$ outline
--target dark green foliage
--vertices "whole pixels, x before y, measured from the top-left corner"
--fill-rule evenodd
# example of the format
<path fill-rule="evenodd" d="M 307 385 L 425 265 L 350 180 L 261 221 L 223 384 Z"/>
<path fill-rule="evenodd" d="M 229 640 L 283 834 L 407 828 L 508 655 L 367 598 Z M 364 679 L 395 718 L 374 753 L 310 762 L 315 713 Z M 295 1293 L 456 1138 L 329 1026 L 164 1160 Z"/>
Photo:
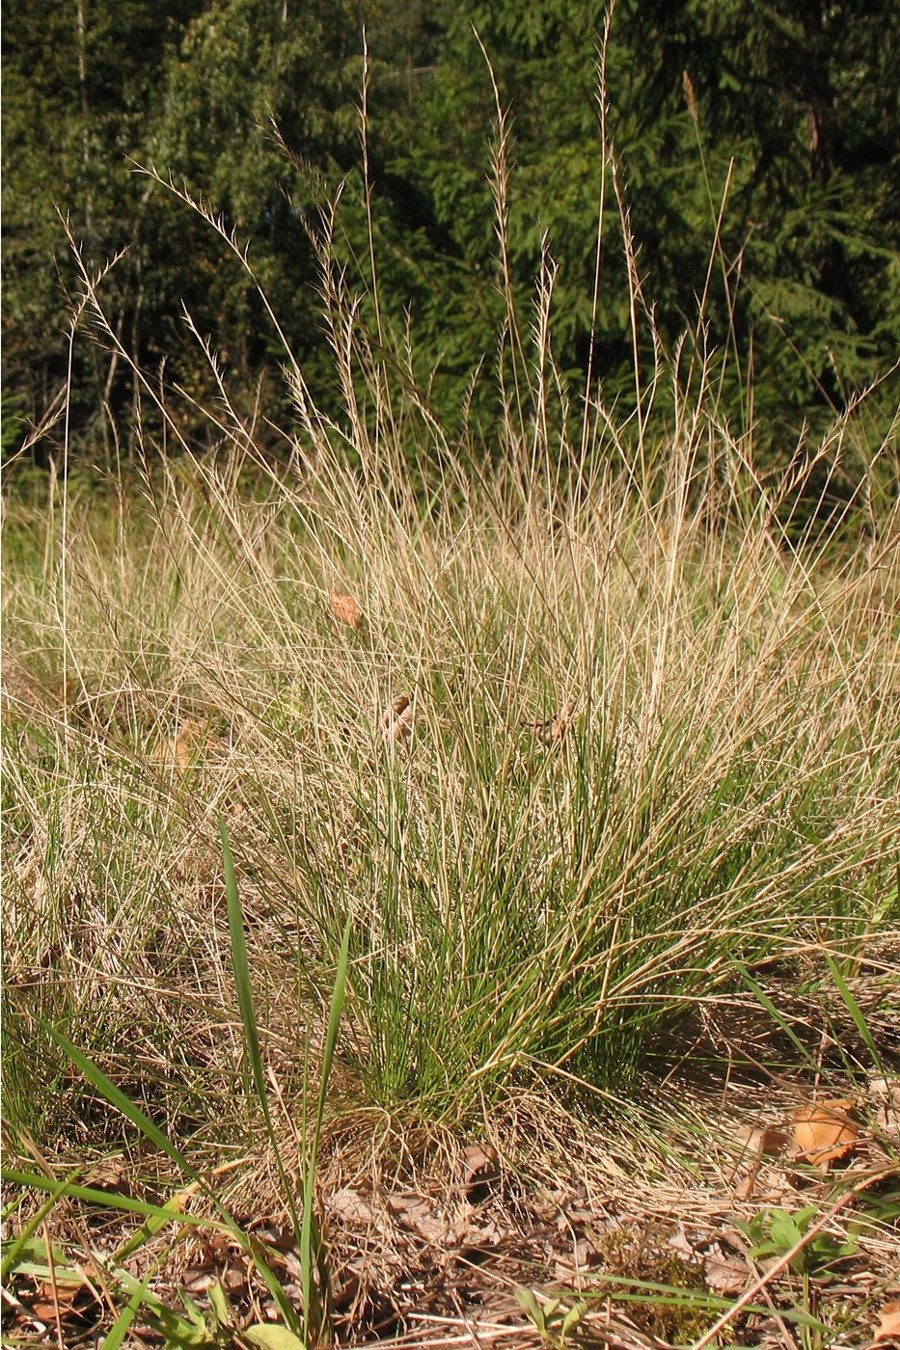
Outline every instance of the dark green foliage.
<path fill-rule="evenodd" d="M 685 328 L 706 321 L 703 348 L 728 356 L 724 409 L 739 426 L 755 414 L 772 437 L 828 415 L 895 358 L 900 330 L 897 100 L 890 64 L 900 58 L 900 23 L 893 8 L 795 3 L 776 7 L 704 0 L 674 5 L 630 2 L 616 9 L 608 55 L 609 134 L 619 163 L 647 299 L 653 303 L 663 339 L 671 346 Z M 503 97 L 513 109 L 517 159 L 510 238 L 514 278 L 525 289 L 539 262 L 543 228 L 558 261 L 555 338 L 561 367 L 584 372 L 588 353 L 600 165 L 595 53 L 603 32 L 604 8 L 591 3 L 548 3 L 523 6 L 511 3 L 471 8 L 450 25 L 433 80 L 422 100 L 421 132 L 406 163 L 423 177 L 440 225 L 449 233 L 474 278 L 490 274 L 495 247 L 489 206 L 476 181 L 484 172 L 484 139 L 491 118 L 490 91 L 469 19 L 474 21 L 497 69 Z M 608 390 L 626 390 L 632 378 L 628 302 L 612 185 L 608 180 L 606 234 L 595 365 Z M 730 180 L 721 235 L 723 266 L 715 266 L 700 310 L 717 217 Z M 897 403 L 897 385 L 885 391 L 887 408 Z M 686 96 L 686 72 L 695 94 Z"/>
<path fill-rule="evenodd" d="M 222 0 L 207 7 L 187 32 L 178 55 L 166 69 L 158 131 L 149 148 L 153 161 L 221 215 L 243 244 L 250 242 L 252 267 L 291 338 L 294 353 L 304 364 L 323 355 L 313 252 L 302 224 L 319 173 L 336 184 L 358 159 L 358 116 L 355 108 L 360 72 L 358 25 L 349 5 L 273 5 L 270 0 Z M 210 259 L 209 229 L 184 206 L 177 207 L 179 227 L 194 236 L 193 248 L 180 254 L 180 293 L 187 296 L 203 331 L 213 330 L 220 354 L 245 382 L 284 358 L 244 271 L 232 260 L 218 256 L 199 287 L 190 274 L 198 259 Z M 297 161 L 290 164 L 276 144 L 276 128 Z"/>
<path fill-rule="evenodd" d="M 613 173 L 607 172 L 598 313 L 593 303 L 603 153 L 597 71 L 607 7 L 584 0 L 504 0 L 493 4 L 275 3 L 271 0 L 182 0 L 177 4 L 10 0 L 5 9 L 4 380 L 36 418 L 66 378 L 68 312 L 81 290 L 56 207 L 65 213 L 92 269 L 126 249 L 101 289 L 122 353 L 80 338 L 76 345 L 72 429 L 93 455 L 114 426 L 134 441 L 136 385 L 124 353 L 208 402 L 216 387 L 203 351 L 182 322 L 182 304 L 217 351 L 239 410 L 256 407 L 288 431 L 292 417 L 277 372 L 284 355 L 251 282 L 201 218 L 135 171 L 128 157 L 171 173 L 236 230 L 316 395 L 339 412 L 318 294 L 321 266 L 308 236 L 330 191 L 344 182 L 334 257 L 363 295 L 372 283 L 359 124 L 364 23 L 370 52 L 368 155 L 381 314 L 364 298 L 359 316 L 393 360 L 410 325 L 417 375 L 441 414 L 455 426 L 473 373 L 485 357 L 471 406 L 484 437 L 495 445 L 497 345 L 508 317 L 489 180 L 496 111 L 485 46 L 512 129 L 506 269 L 526 360 L 537 274 L 546 248 L 556 263 L 552 347 L 578 418 L 586 385 L 627 409 L 635 397 L 632 313 Z M 608 45 L 607 133 L 634 235 L 642 292 L 666 349 L 690 332 L 679 370 L 688 382 L 694 353 L 714 371 L 707 408 L 740 432 L 751 427 L 778 464 L 805 424 L 817 431 L 894 361 L 900 340 L 900 125 L 895 72 L 900 61 L 900 15 L 887 2 L 620 0 Z M 865 458 L 878 446 L 898 401 L 896 377 L 868 401 L 853 443 Z M 638 359 L 646 378 L 652 353 L 650 323 L 638 303 Z M 152 432 L 154 415 L 142 401 L 142 433 Z"/>
<path fill-rule="evenodd" d="M 34 4 L 4 4 L 4 273 L 4 381 L 9 391 L 25 398 L 31 417 L 42 413 L 65 378 L 67 314 L 78 298 L 79 284 L 60 216 L 67 216 L 91 269 L 100 269 L 124 246 L 131 250 L 106 283 L 106 294 L 113 319 L 124 340 L 132 342 L 146 284 L 141 272 L 144 260 L 153 261 L 146 244 L 148 207 L 145 187 L 132 176 L 125 157 L 140 150 L 152 112 L 164 56 L 199 4 L 198 0 L 163 5 L 134 0 L 124 3 L 62 3 L 58 0 L 39 0 Z M 101 413 L 100 399 L 115 396 L 119 362 L 96 349 L 82 352 L 85 369 L 75 387 L 75 412 L 83 427 Z"/>

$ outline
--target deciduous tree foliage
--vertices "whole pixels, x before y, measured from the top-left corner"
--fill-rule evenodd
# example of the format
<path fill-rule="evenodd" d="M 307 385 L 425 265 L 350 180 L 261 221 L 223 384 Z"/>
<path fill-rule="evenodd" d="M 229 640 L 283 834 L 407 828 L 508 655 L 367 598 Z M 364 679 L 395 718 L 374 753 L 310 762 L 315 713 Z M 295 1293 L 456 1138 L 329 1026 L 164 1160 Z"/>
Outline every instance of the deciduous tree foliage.
<path fill-rule="evenodd" d="M 307 235 L 327 190 L 343 183 L 336 248 L 353 286 L 371 283 L 359 127 L 364 25 L 370 54 L 368 154 L 382 315 L 398 332 L 409 324 L 423 381 L 436 368 L 431 397 L 451 420 L 480 358 L 488 354 L 474 401 L 487 431 L 495 404 L 491 358 L 505 319 L 489 173 L 495 109 L 486 49 L 512 126 L 508 268 L 524 330 L 531 322 L 534 277 L 546 249 L 558 264 L 553 315 L 553 350 L 577 403 L 586 383 L 626 403 L 633 391 L 629 294 L 613 173 L 606 173 L 605 234 L 597 314 L 592 313 L 603 144 L 597 70 L 607 8 L 585 0 L 494 0 L 489 4 L 240 0 L 127 0 L 11 0 L 4 6 L 4 386 L 36 417 L 66 376 L 66 319 L 79 285 L 58 213 L 63 212 L 93 269 L 126 249 L 101 288 L 123 346 L 143 366 L 204 395 L 210 369 L 183 321 L 183 306 L 219 353 L 233 386 L 253 401 L 261 380 L 266 413 L 289 427 L 290 410 L 277 391 L 280 350 L 247 277 L 200 218 L 133 167 L 150 162 L 205 199 L 250 246 L 250 256 L 317 395 L 331 399 L 329 356 L 318 312 L 318 265 Z M 642 286 L 663 340 L 672 350 L 684 329 L 718 370 L 717 411 L 740 431 L 754 422 L 775 455 L 805 423 L 818 424 L 891 366 L 900 345 L 900 138 L 896 72 L 900 63 L 900 15 L 886 0 L 666 0 L 619 0 L 607 52 L 607 145 L 630 216 Z M 76 344 L 75 427 L 91 454 L 111 428 L 135 432 L 135 387 L 122 356 L 82 339 Z M 887 380 L 870 403 L 869 441 L 876 444 L 897 401 L 897 383 Z M 639 328 L 649 357 L 649 325 Z"/>

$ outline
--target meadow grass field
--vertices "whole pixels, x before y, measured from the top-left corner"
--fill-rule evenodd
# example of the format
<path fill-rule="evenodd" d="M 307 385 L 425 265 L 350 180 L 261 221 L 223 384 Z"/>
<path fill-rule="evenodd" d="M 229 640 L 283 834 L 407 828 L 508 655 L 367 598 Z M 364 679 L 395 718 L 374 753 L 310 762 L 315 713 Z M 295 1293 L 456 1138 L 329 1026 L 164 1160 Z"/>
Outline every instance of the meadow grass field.
<path fill-rule="evenodd" d="M 294 454 L 274 460 L 221 381 L 212 449 L 192 448 L 170 403 L 155 407 L 169 450 L 123 472 L 9 474 L 4 517 L 4 1086 L 8 1343 L 287 1346 L 405 1336 L 404 1344 L 863 1345 L 874 1339 L 895 1285 L 900 923 L 900 556 L 896 502 L 870 477 L 837 508 L 826 485 L 852 433 L 849 416 L 776 479 L 757 471 L 751 445 L 718 422 L 710 381 L 695 375 L 690 394 L 663 360 L 630 419 L 593 401 L 580 442 L 568 443 L 541 317 L 550 301 L 538 288 L 533 357 L 524 355 L 495 463 L 442 431 L 412 381 L 366 340 L 345 297 L 326 294 L 345 416 L 326 417 L 288 364 L 298 423 Z M 816 465 L 826 474 L 819 510 L 794 509 Z M 666 384 L 672 413 L 662 431 L 644 402 Z M 102 304 L 89 281 L 85 302 L 102 328 Z"/>

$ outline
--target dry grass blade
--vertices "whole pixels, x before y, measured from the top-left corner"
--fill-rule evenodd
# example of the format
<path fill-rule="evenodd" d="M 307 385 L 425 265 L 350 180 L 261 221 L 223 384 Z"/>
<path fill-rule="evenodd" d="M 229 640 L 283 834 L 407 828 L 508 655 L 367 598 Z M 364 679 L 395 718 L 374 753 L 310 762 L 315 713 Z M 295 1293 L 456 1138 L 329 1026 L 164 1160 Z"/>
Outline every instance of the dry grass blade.
<path fill-rule="evenodd" d="M 588 377 L 578 431 L 552 345 L 554 267 L 545 248 L 531 333 L 524 332 L 509 226 L 514 190 L 509 120 L 494 82 L 499 127 L 493 172 L 506 317 L 494 365 L 502 409 L 490 455 L 480 453 L 490 355 L 470 385 L 461 417 L 439 425 L 415 352 L 377 304 L 374 345 L 369 295 L 349 293 L 336 201 L 311 229 L 333 362 L 326 411 L 287 356 L 299 437 L 290 468 L 268 452 L 236 405 L 227 370 L 197 329 L 216 396 L 208 408 L 130 365 L 148 419 L 139 511 L 125 472 L 110 496 L 79 493 L 80 472 L 49 475 L 46 501 L 5 499 L 4 643 L 4 1112 L 15 1140 L 35 1140 L 46 1167 L 6 1174 L 23 1200 L 8 1216 L 16 1244 L 58 1169 L 82 1176 L 100 1151 L 193 1186 L 247 1266 L 265 1246 L 257 1219 L 299 1249 L 306 1296 L 280 1286 L 282 1245 L 259 1283 L 266 1317 L 307 1332 L 328 1324 L 331 1253 L 353 1311 L 334 1300 L 340 1338 L 413 1326 L 430 1294 L 439 1313 L 468 1247 L 473 1291 L 569 1273 L 600 1286 L 601 1237 L 642 1223 L 639 1297 L 668 1288 L 669 1234 L 653 1234 L 655 1214 L 679 1228 L 692 1258 L 717 1234 L 720 1293 L 693 1327 L 659 1336 L 686 1345 L 744 1289 L 722 1220 L 798 1194 L 830 1194 L 829 1178 L 781 1160 L 791 1135 L 805 1164 L 897 1154 L 896 1005 L 870 997 L 896 970 L 900 764 L 896 742 L 899 499 L 869 471 L 837 527 L 794 519 L 769 455 L 723 426 L 715 394 L 725 370 L 692 342 L 703 322 L 676 349 L 656 331 L 600 99 L 604 165 L 622 209 L 635 370 L 632 413 L 605 404 L 599 363 Z M 67 1190 L 65 1200 L 141 1220 L 140 1238 L 120 1239 L 123 1263 L 167 1233 L 174 1212 L 119 1195 L 118 1182 Z M 702 1348 L 739 1314 L 735 1335 L 753 1343 L 757 1290 L 782 1307 L 790 1260 L 839 1210 L 846 1196 L 697 1343 Z M 778 1119 L 829 1083 L 829 1098 L 735 1142 L 735 1123 L 774 1119 L 769 1084 L 732 1112 L 750 1068 L 790 1072 Z M 857 1259 L 880 1275 L 895 1252 L 874 1193 Z M 856 437 L 865 394 L 808 457 L 822 468 Z M 80 266 L 92 327 L 128 361 L 89 268 Z M 525 1329 L 461 1318 L 457 1340 L 524 1344 Z M 211 208 L 168 186 L 209 223 L 253 281 L 249 255 Z M 840 998 L 821 1040 L 809 1034 L 825 965 Z M 208 1181 L 236 1150 L 254 1160 L 221 1196 Z M 849 1106 L 871 1068 L 871 1128 L 858 1132 Z M 650 1344 L 617 1319 L 597 1333 L 612 1347 Z M 692 1087 L 731 1116 L 693 1111 Z M 226 837 L 241 837 L 240 893 Z M 328 1232 L 318 1226 L 318 1194 L 330 1195 Z M 199 1234 L 207 1219 L 184 1214 L 177 1229 Z M 199 415 L 213 435 L 191 445 Z M 747 1174 L 734 1194 L 734 1155 Z M 525 724 L 523 709 L 555 713 Z"/>

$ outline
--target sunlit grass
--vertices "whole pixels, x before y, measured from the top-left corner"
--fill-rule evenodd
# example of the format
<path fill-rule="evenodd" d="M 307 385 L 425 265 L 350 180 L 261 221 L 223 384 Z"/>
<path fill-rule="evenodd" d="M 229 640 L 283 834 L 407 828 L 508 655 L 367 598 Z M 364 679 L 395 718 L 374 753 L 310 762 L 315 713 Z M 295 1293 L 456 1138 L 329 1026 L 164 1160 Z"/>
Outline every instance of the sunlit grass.
<path fill-rule="evenodd" d="M 253 455 L 183 460 L 159 471 L 118 517 L 111 559 L 103 507 L 69 508 L 64 628 L 58 569 L 10 564 L 6 579 L 7 1118 L 53 1142 L 85 1126 L 83 1089 L 48 1094 L 68 1071 L 35 1018 L 55 1026 L 203 1146 L 239 1138 L 245 1122 L 216 820 L 226 815 L 245 896 L 250 971 L 262 997 L 264 1038 L 288 1088 L 301 1082 L 308 1029 L 319 1026 L 348 916 L 352 919 L 346 1029 L 339 1055 L 354 1100 L 453 1125 L 527 1087 L 629 1097 L 697 1002 L 740 987 L 740 969 L 776 954 L 819 944 L 849 955 L 895 923 L 896 905 L 884 903 L 896 866 L 898 802 L 896 552 L 888 548 L 825 561 L 787 547 L 769 515 L 721 508 L 713 522 L 689 452 L 676 453 L 653 498 L 633 495 L 610 474 L 560 514 L 491 483 L 423 517 L 394 463 L 390 505 L 381 478 L 348 469 L 323 446 L 319 463 L 300 474 L 266 473 Z M 384 717 L 399 694 L 412 700 L 410 738 L 386 735 Z M 331 591 L 353 594 L 364 614 L 357 629 L 333 617 Z M 59 513 L 34 556 L 60 557 Z"/>

